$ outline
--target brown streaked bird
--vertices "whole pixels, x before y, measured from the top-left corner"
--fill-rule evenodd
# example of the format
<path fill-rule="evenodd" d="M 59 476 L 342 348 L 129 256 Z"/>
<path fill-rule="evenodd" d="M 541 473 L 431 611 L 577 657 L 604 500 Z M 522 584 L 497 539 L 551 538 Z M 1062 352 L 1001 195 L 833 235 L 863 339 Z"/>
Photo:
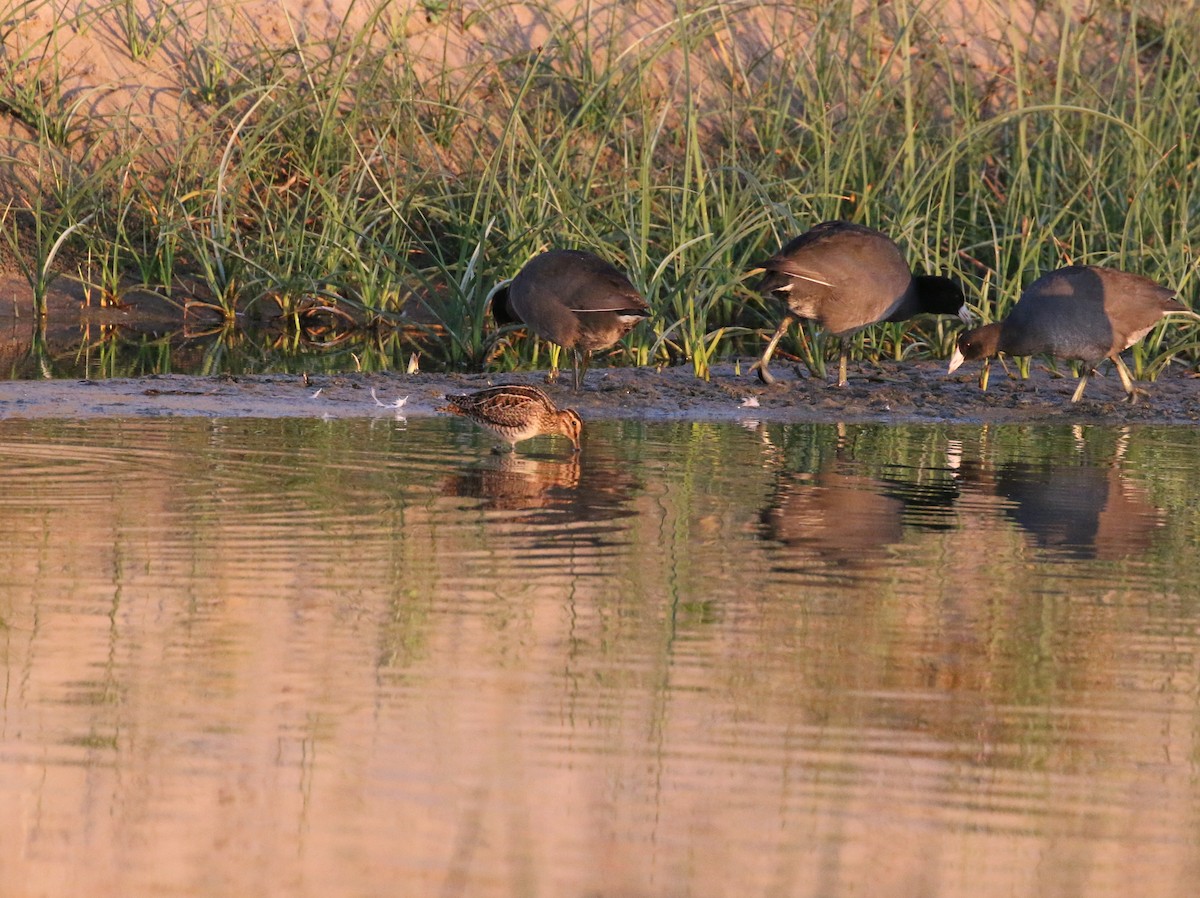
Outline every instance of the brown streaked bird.
<path fill-rule="evenodd" d="M 988 359 L 1000 352 L 1015 356 L 1046 354 L 1063 359 L 1083 361 L 1084 369 L 1070 402 L 1079 401 L 1092 370 L 1105 357 L 1114 362 L 1129 400 L 1134 401 L 1143 390 L 1137 389 L 1120 353 L 1144 337 L 1165 315 L 1182 314 L 1200 317 L 1174 298 L 1176 292 L 1140 275 L 1098 266 L 1068 266 L 1043 275 L 1026 288 L 1006 319 L 965 331 L 959 338 L 947 372 L 954 372 L 965 360 Z M 986 376 L 982 376 L 980 386 L 986 389 Z"/>
<path fill-rule="evenodd" d="M 559 410 L 547 394 L 538 387 L 513 384 L 493 387 L 466 394 L 446 395 L 448 404 L 436 410 L 464 416 L 497 436 L 507 444 L 509 452 L 515 450 L 516 443 L 541 435 L 561 435 L 570 440 L 576 453 L 580 450 L 580 439 L 583 423 L 577 412 L 572 409 Z"/>
<path fill-rule="evenodd" d="M 793 321 L 802 318 L 815 321 L 826 331 L 839 339 L 839 387 L 847 383 L 847 352 L 843 337 L 874 323 L 902 321 L 920 315 L 957 315 L 967 321 L 963 290 L 955 281 L 939 276 L 914 276 L 896 243 L 876 229 L 843 221 L 829 221 L 820 223 L 782 247 L 780 251 L 760 266 L 766 270 L 757 290 L 764 296 L 776 295 L 787 303 L 784 316 L 759 361 L 753 367 L 764 384 L 775 382 L 767 367 L 775 348 Z"/>
<path fill-rule="evenodd" d="M 492 314 L 499 326 L 523 322 L 538 336 L 572 352 L 574 358 L 575 390 L 580 391 L 593 351 L 612 346 L 650 313 L 649 307 L 626 276 L 614 266 L 590 252 L 556 249 L 539 254 L 529 261 L 508 284 L 498 287 L 492 296 Z"/>

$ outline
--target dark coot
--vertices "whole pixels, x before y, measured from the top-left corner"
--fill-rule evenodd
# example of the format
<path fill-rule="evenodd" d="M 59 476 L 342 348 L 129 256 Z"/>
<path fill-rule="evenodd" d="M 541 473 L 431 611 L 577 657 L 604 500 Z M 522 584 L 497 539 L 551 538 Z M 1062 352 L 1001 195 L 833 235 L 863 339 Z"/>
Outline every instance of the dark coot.
<path fill-rule="evenodd" d="M 497 289 L 492 298 L 493 317 L 499 325 L 523 323 L 538 336 L 572 352 L 574 357 L 575 389 L 580 390 L 593 351 L 609 347 L 623 337 L 639 322 L 650 315 L 649 307 L 626 276 L 614 266 L 590 252 L 556 249 L 542 253 L 530 260 L 508 284 Z"/>
<path fill-rule="evenodd" d="M 1069 266 L 1047 273 L 1027 287 L 1006 319 L 969 330 L 961 335 L 948 370 L 953 373 L 964 361 L 989 358 L 1000 352 L 1014 356 L 1046 355 L 1083 362 L 1085 367 L 1071 401 L 1080 400 L 1091 371 L 1104 357 L 1113 360 L 1129 398 L 1135 402 L 1139 391 L 1119 354 L 1145 336 L 1165 315 L 1193 312 L 1173 298 L 1176 292 L 1140 275 L 1098 266 Z"/>
<path fill-rule="evenodd" d="M 963 291 L 955 281 L 939 276 L 913 276 L 898 246 L 888 236 L 871 228 L 842 221 L 822 222 L 788 243 L 775 255 L 760 266 L 766 270 L 757 290 L 765 296 L 777 295 L 786 302 L 786 312 L 760 360 L 754 366 L 764 384 L 775 381 L 767 369 L 772 353 L 794 319 L 812 319 L 841 342 L 838 385 L 845 385 L 847 354 L 842 338 L 873 323 L 902 321 L 922 314 L 966 316 Z"/>

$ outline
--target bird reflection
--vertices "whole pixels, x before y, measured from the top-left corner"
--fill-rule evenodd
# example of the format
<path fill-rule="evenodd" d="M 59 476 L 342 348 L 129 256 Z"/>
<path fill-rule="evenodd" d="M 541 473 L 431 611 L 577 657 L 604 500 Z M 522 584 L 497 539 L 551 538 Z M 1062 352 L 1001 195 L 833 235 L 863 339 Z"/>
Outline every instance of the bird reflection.
<path fill-rule="evenodd" d="M 1144 551 L 1151 545 L 1155 531 L 1162 526 L 1162 511 L 1151 504 L 1145 491 L 1129 482 L 1117 466 L 1103 468 L 1054 464 L 1015 463 L 1001 466 L 995 476 L 996 493 L 1009 502 L 1005 512 L 1043 548 L 1062 552 L 1074 558 L 1119 558 Z"/>
<path fill-rule="evenodd" d="M 518 512 L 530 523 L 537 524 L 544 515 L 559 528 L 580 522 L 612 520 L 630 515 L 629 500 L 638 484 L 628 467 L 605 447 L 592 442 L 585 451 L 571 457 L 553 457 L 509 454 L 482 458 L 443 480 L 441 492 L 445 495 L 477 498 L 485 510 Z"/>
<path fill-rule="evenodd" d="M 445 479 L 442 484 L 443 495 L 479 498 L 484 508 L 496 510 L 532 510 L 561 504 L 569 499 L 570 494 L 579 484 L 581 469 L 579 456 L 549 459 L 507 453 L 485 458 L 479 464 L 466 467 Z"/>
<path fill-rule="evenodd" d="M 906 528 L 927 529 L 947 529 L 953 526 L 952 509 L 958 493 L 956 481 L 948 478 L 940 482 L 920 483 L 899 477 L 904 468 L 883 479 L 855 472 L 853 464 L 838 460 L 823 466 L 815 473 L 788 472 L 780 475 L 772 500 L 761 515 L 764 537 L 794 550 L 775 567 L 781 570 L 799 570 L 814 566 L 836 567 L 842 572 L 861 571 L 884 564 L 892 547 L 903 539 Z"/>
<path fill-rule="evenodd" d="M 959 473 L 965 485 L 970 483 L 978 491 L 989 492 L 1004 500 L 1003 512 L 1033 538 L 1038 547 L 1076 559 L 1115 559 L 1143 552 L 1151 546 L 1156 531 L 1164 525 L 1164 511 L 1153 504 L 1147 491 L 1128 478 L 1122 468 L 1129 433 L 1123 433 L 1108 463 L 1099 466 L 1089 457 L 1096 449 L 1077 431 L 1075 435 L 1078 454 L 1074 463 L 1063 463 L 1071 456 L 1058 453 L 1053 460 L 1002 463 L 990 469 L 982 463 L 966 463 Z"/>
<path fill-rule="evenodd" d="M 902 521 L 903 502 L 883 494 L 880 483 L 870 478 L 824 470 L 815 474 L 785 475 L 780 481 L 770 506 L 763 512 L 762 519 L 768 538 L 793 549 L 802 549 L 828 563 L 857 566 L 869 565 L 885 554 L 887 546 L 899 541 L 903 533 Z"/>

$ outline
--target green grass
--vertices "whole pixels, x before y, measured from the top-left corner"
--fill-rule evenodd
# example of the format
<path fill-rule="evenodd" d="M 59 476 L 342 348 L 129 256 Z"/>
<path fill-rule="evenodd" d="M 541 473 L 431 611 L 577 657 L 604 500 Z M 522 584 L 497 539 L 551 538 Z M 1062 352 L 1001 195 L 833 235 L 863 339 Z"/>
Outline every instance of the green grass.
<path fill-rule="evenodd" d="M 9 251 L 42 295 L 64 253 L 97 261 L 106 294 L 127 282 L 208 307 L 232 323 L 269 305 L 300 327 L 304 314 L 330 305 L 371 326 L 417 332 L 425 367 L 510 369 L 545 363 L 544 346 L 495 331 L 485 308 L 491 288 L 549 245 L 592 249 L 624 268 L 655 311 L 608 359 L 615 364 L 688 364 L 701 377 L 718 358 L 759 354 L 778 317 L 754 292 L 749 270 L 786 240 L 822 219 L 842 217 L 881 228 L 896 237 L 917 270 L 948 273 L 966 283 L 970 303 L 984 321 L 1001 318 L 1034 276 L 1068 262 L 1098 263 L 1134 270 L 1176 288 L 1190 305 L 1197 292 L 1196 246 L 1200 245 L 1200 108 L 1194 100 L 1200 33 L 1184 11 L 1154 17 L 1101 6 L 1086 24 L 1051 7 L 1059 39 L 1033 57 L 1014 33 L 996 51 L 1009 62 L 985 77 L 968 65 L 918 1 L 893 4 L 856 16 L 848 2 L 821 3 L 796 20 L 779 8 L 725 0 L 696 9 L 681 3 L 674 19 L 631 42 L 623 4 L 602 7 L 579 29 L 546 4 L 549 37 L 532 51 L 485 56 L 425 75 L 407 52 L 406 24 L 388 3 L 376 8 L 363 27 L 318 44 L 296 34 L 286 46 L 234 44 L 230 22 L 189 29 L 120 1 L 60 24 L 78 29 L 112 16 L 132 58 L 156 66 L 167 46 L 178 61 L 195 125 L 169 153 L 123 138 L 119 122 L 85 120 L 51 52 L 57 33 L 4 59 L 0 111 L 29 126 L 29 151 L 0 165 L 2 183 L 16 185 L 3 219 Z M 871 328 L 849 341 L 858 357 L 898 359 L 947 356 L 957 327 L 944 320 Z M 1139 377 L 1200 360 L 1194 325 L 1158 327 L 1132 355 Z M 411 14 L 480 36 L 507 6 L 498 0 L 467 15 L 456 3 L 425 4 Z M 739 20 L 753 9 L 779 14 L 769 47 L 738 39 Z M 792 334 L 780 347 L 820 368 L 824 343 Z"/>

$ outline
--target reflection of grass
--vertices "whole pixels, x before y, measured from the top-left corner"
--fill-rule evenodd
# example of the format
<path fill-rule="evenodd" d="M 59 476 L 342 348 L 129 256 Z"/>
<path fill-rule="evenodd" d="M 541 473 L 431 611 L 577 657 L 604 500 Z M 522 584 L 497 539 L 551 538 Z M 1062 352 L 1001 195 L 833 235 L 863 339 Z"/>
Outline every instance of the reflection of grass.
<path fill-rule="evenodd" d="M 485 304 L 491 286 L 549 244 L 586 247 L 613 259 L 646 295 L 656 314 L 613 351 L 614 358 L 637 364 L 688 362 L 701 377 L 714 357 L 762 348 L 756 330 L 774 324 L 744 273 L 790 236 L 824 218 L 843 217 L 880 227 L 895 235 L 917 269 L 950 273 L 967 283 L 970 300 L 985 321 L 1002 317 L 1033 276 L 1067 261 L 1109 264 L 1144 273 L 1193 295 L 1197 284 L 1192 248 L 1200 243 L 1194 137 L 1200 130 L 1191 62 L 1200 56 L 1195 30 L 1175 12 L 1111 31 L 1111 53 L 1097 52 L 1098 28 L 1067 19 L 1049 58 L 1027 59 L 1017 37 L 997 49 L 1011 65 L 989 81 L 956 56 L 918 4 L 895 4 L 859 17 L 848 1 L 828 4 L 794 22 L 781 13 L 772 46 L 752 54 L 735 24 L 750 6 L 726 0 L 691 10 L 629 44 L 623 4 L 604 8 L 578 29 L 551 4 L 541 8 L 550 36 L 534 51 L 471 60 L 463 70 L 417 71 L 406 48 L 406 29 L 385 4 L 358 31 L 336 35 L 332 49 L 295 36 L 290 46 L 244 45 L 165 15 L 140 21 L 123 0 L 89 15 L 121 17 L 131 57 L 149 62 L 168 44 L 184 70 L 195 121 L 172 155 L 101 132 L 81 160 L 77 100 L 65 104 L 49 38 L 0 66 L 0 111 L 33 121 L 39 169 L 12 168 L 18 182 L 38 183 L 49 170 L 72 173 L 30 213 L 38 258 L 26 266 L 44 282 L 52 243 L 71 227 L 71 248 L 120 266 L 138 283 L 170 293 L 181 276 L 201 283 L 206 300 L 230 317 L 267 300 L 294 315 L 316 297 L 362 317 L 430 323 L 445 335 L 434 362 L 455 367 L 530 365 L 536 341 L 496 341 Z M 955 326 L 940 321 L 878 327 L 854 337 L 850 348 L 864 358 L 946 355 Z M 1153 377 L 1175 358 L 1200 359 L 1192 330 L 1164 325 L 1134 357 L 1139 373 Z M 449 30 L 502 20 L 505 4 L 491 0 L 464 20 L 441 2 L 419 8 Z M 784 344 L 819 370 L 825 345 L 792 338 Z"/>
<path fill-rule="evenodd" d="M 143 332 L 118 326 L 84 324 L 84 330 L 59 328 L 47 338 L 44 332 L 36 334 L 32 353 L 4 372 L 7 377 L 108 378 L 179 372 L 240 375 L 269 371 L 292 374 L 324 374 L 350 371 L 365 373 L 404 370 L 415 352 L 424 359 L 432 338 L 421 329 L 385 327 L 345 327 L 335 318 L 302 314 L 299 324 L 281 319 L 258 327 L 227 322 L 217 316 L 207 316 L 208 327 L 196 322 L 197 315 L 188 316 L 191 325 L 186 332 Z"/>

